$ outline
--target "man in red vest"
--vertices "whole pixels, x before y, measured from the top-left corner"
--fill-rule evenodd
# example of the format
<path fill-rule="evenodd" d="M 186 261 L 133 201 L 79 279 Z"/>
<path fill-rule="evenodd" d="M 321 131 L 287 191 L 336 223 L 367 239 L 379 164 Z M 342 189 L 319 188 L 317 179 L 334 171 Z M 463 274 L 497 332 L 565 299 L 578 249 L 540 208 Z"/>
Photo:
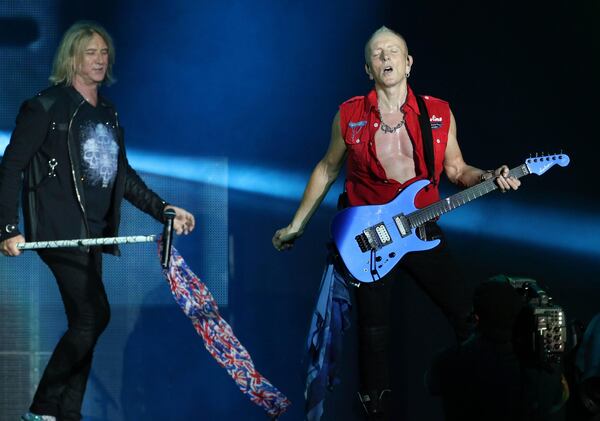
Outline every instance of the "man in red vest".
<path fill-rule="evenodd" d="M 517 189 L 521 182 L 510 175 L 508 167 L 503 165 L 494 171 L 485 171 L 469 165 L 464 161 L 456 137 L 456 123 L 447 102 L 430 96 L 422 96 L 429 118 L 433 145 L 426 145 L 419 121 L 419 100 L 407 83 L 413 62 L 403 36 L 383 26 L 373 34 L 365 46 L 366 72 L 375 85 L 370 94 L 352 98 L 341 105 L 333 121 L 330 145 L 325 155 L 318 163 L 313 171 L 298 209 L 289 225 L 276 231 L 272 241 L 276 250 L 286 250 L 292 247 L 295 240 L 301 236 L 308 222 L 336 179 L 346 159 L 347 163 L 346 193 L 348 206 L 384 204 L 395 198 L 402 189 L 418 179 L 430 179 L 432 183 L 416 195 L 416 206 L 420 208 L 439 200 L 438 183 L 442 170 L 451 182 L 462 187 L 469 187 L 493 177 L 501 191 Z M 428 222 L 418 231 L 429 239 L 442 238 L 442 244 L 432 250 L 407 254 L 392 272 L 377 282 L 362 285 L 355 290 L 359 329 L 359 347 L 361 398 L 370 419 L 387 419 L 391 414 L 385 414 L 385 400 L 389 401 L 390 391 L 389 361 L 391 288 L 400 271 L 408 273 L 442 310 L 461 338 L 466 336 L 471 305 L 464 281 L 444 246 L 443 234 L 435 222 Z M 427 148 L 433 149 L 433 162 L 427 162 Z"/>

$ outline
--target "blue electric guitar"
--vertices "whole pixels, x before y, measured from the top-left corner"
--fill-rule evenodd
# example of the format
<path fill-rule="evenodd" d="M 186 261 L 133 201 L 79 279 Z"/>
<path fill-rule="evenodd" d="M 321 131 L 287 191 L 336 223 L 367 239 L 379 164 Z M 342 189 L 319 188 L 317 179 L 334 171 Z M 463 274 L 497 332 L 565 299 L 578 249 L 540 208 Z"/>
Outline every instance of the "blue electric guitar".
<path fill-rule="evenodd" d="M 427 222 L 497 189 L 496 182 L 492 178 L 421 209 L 414 207 L 414 198 L 420 190 L 429 184 L 429 180 L 419 180 L 406 187 L 396 198 L 387 204 L 350 207 L 336 214 L 331 225 L 331 234 L 340 256 L 349 272 L 355 280 L 366 283 L 377 281 L 391 271 L 406 253 L 431 249 L 439 244 L 440 240 L 426 241 L 422 240 L 415 234 L 415 230 Z M 541 175 L 554 165 L 567 166 L 570 160 L 566 154 L 557 154 L 529 158 L 521 165 L 510 170 L 510 175 L 518 178 L 533 173 Z"/>

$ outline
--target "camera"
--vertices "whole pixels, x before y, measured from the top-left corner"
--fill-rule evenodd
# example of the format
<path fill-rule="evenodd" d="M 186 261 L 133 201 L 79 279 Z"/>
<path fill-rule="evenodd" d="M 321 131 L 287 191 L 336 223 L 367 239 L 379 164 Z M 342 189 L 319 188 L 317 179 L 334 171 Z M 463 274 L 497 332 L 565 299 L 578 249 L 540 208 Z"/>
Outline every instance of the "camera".
<path fill-rule="evenodd" d="M 545 365 L 552 365 L 559 364 L 565 352 L 567 341 L 567 331 L 565 315 L 562 307 L 553 303 L 552 299 L 540 285 L 533 279 L 508 277 L 509 283 L 523 297 L 525 305 L 518 317 L 515 329 L 515 351 L 528 361 Z"/>

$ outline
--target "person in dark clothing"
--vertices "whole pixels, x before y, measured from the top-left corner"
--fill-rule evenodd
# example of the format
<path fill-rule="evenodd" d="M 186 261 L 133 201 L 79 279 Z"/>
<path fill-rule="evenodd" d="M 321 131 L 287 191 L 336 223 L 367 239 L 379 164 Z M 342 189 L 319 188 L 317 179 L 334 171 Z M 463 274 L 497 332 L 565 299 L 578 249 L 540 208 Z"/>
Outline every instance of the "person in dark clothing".
<path fill-rule="evenodd" d="M 426 385 L 431 394 L 442 396 L 446 420 L 517 421 L 521 420 L 558 421 L 565 419 L 564 404 L 568 397 L 568 388 L 559 366 L 542 366 L 533 361 L 524 361 L 513 344 L 514 327 L 525 307 L 524 299 L 508 282 L 501 279 L 494 279 L 483 282 L 476 288 L 473 305 L 477 325 L 476 332 L 465 342 L 442 351 L 435 359 L 425 378 Z"/>
<path fill-rule="evenodd" d="M 583 332 L 583 325 L 581 325 L 580 340 L 567 356 L 566 367 L 567 375 L 572 392 L 567 408 L 567 420 L 572 421 L 600 421 L 600 313 L 594 316 Z"/>
<path fill-rule="evenodd" d="M 114 47 L 110 36 L 101 26 L 90 22 L 78 22 L 67 30 L 56 53 L 51 81 L 54 85 L 22 104 L 10 142 L 0 165 L 0 252 L 7 256 L 17 256 L 21 253 L 16 244 L 28 241 L 58 240 L 117 236 L 120 219 L 120 205 L 124 198 L 162 223 L 165 209 L 175 210 L 174 230 L 179 234 L 187 234 L 195 228 L 194 216 L 185 210 L 168 204 L 147 186 L 128 163 L 122 131 L 115 107 L 97 91 L 101 84 L 111 82 L 114 59 Z M 102 251 L 119 255 L 117 246 L 103 248 L 41 250 L 38 254 L 55 276 L 67 315 L 68 328 L 56 346 L 40 381 L 29 412 L 21 418 L 25 421 L 72 421 L 81 419 L 81 408 L 96 341 L 109 322 L 110 310 L 102 279 Z M 22 191 L 25 236 L 18 229 L 19 191 Z"/>

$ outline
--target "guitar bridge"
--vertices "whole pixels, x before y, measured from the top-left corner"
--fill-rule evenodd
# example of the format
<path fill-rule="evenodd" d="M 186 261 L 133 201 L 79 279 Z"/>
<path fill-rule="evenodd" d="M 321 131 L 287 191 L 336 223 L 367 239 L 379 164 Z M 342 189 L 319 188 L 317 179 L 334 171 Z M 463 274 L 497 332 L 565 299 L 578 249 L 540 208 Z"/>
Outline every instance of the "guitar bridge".
<path fill-rule="evenodd" d="M 387 245 L 392 243 L 392 239 L 384 223 L 380 223 L 366 229 L 360 234 L 355 237 L 357 243 L 362 252 L 366 252 L 372 250 L 378 250 Z"/>
<path fill-rule="evenodd" d="M 366 252 L 371 249 L 371 247 L 368 240 L 366 235 L 363 232 L 355 237 L 355 239 L 360 249 L 363 253 Z"/>

